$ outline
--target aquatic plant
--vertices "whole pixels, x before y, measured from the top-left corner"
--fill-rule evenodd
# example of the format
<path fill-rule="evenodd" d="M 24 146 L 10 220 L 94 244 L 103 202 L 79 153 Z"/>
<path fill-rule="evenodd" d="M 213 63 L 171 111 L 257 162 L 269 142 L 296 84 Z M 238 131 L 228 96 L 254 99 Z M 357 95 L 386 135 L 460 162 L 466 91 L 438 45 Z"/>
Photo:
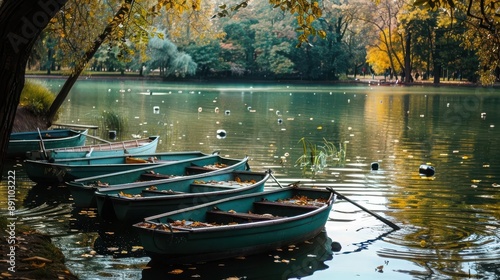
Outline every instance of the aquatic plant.
<path fill-rule="evenodd" d="M 295 166 L 299 166 L 302 170 L 303 176 L 306 176 L 309 172 L 313 178 L 318 173 L 323 171 L 328 165 L 337 166 L 345 165 L 347 144 L 344 142 L 343 144 L 339 143 L 338 148 L 331 142 L 323 138 L 323 145 L 319 146 L 310 142 L 304 137 L 299 140 L 299 143 L 302 143 L 303 153 L 295 162 Z"/>
<path fill-rule="evenodd" d="M 102 131 L 110 130 L 114 130 L 118 133 L 121 133 L 123 129 L 127 128 L 125 118 L 119 114 L 113 111 L 103 111 L 100 116 L 99 120 L 100 126 L 104 128 Z"/>
<path fill-rule="evenodd" d="M 26 108 L 30 111 L 37 116 L 43 116 L 48 113 L 49 109 L 53 102 L 55 98 L 55 94 L 52 92 L 44 85 L 42 83 L 31 80 L 26 80 L 20 99 L 20 105 Z"/>

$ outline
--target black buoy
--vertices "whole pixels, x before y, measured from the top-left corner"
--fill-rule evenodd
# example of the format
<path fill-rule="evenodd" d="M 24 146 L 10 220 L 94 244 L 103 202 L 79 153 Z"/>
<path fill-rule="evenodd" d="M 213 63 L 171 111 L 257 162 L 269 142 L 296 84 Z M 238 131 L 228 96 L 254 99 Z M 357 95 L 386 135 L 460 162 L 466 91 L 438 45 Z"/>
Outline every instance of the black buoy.
<path fill-rule="evenodd" d="M 218 131 L 217 129 L 216 135 L 217 133 L 217 138 L 219 139 L 223 139 L 227 136 L 227 132 L 225 130 L 221 129 L 219 129 Z"/>
<path fill-rule="evenodd" d="M 337 252 L 341 251 L 342 247 L 340 243 L 338 242 L 332 242 L 331 247 L 331 248 L 333 252 Z"/>
<path fill-rule="evenodd" d="M 108 135 L 110 139 L 114 140 L 115 138 L 116 140 L 117 134 L 116 130 L 109 130 L 109 135 Z"/>
<path fill-rule="evenodd" d="M 427 176 L 433 176 L 435 173 L 435 168 L 432 166 L 425 164 L 421 164 L 419 168 L 419 174 Z"/>
<path fill-rule="evenodd" d="M 371 170 L 374 171 L 378 170 L 379 168 L 379 163 L 377 162 L 372 162 L 371 165 Z"/>

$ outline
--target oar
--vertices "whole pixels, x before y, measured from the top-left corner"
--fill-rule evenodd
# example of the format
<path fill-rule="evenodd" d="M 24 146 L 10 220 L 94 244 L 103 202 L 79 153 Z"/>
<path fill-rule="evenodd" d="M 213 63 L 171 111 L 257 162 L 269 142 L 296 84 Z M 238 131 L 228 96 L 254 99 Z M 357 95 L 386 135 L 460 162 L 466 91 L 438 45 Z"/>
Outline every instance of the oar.
<path fill-rule="evenodd" d="M 78 131 L 72 130 L 70 130 L 71 132 L 83 135 L 85 135 L 90 138 L 98 140 L 104 142 L 108 144 L 112 144 L 112 142 L 108 141 L 98 137 L 87 134 L 84 134 Z"/>
<path fill-rule="evenodd" d="M 364 211 L 375 217 L 381 221 L 388 225 L 395 230 L 399 230 L 401 228 L 400 227 L 390 221 L 379 215 L 369 210 L 355 202 L 349 199 L 343 195 L 334 190 L 330 187 L 327 187 L 327 191 L 328 190 L 333 193 L 336 194 L 339 199 L 343 199 L 358 207 Z"/>
<path fill-rule="evenodd" d="M 284 188 L 283 186 L 272 173 L 272 171 L 270 168 L 267 172 L 269 173 L 270 177 L 274 179 L 274 180 L 278 185 L 280 188 Z"/>
<path fill-rule="evenodd" d="M 48 159 L 47 153 L 44 145 L 43 138 L 41 134 L 40 130 L 37 126 L 38 133 L 40 138 L 40 145 L 45 158 L 46 159 Z"/>

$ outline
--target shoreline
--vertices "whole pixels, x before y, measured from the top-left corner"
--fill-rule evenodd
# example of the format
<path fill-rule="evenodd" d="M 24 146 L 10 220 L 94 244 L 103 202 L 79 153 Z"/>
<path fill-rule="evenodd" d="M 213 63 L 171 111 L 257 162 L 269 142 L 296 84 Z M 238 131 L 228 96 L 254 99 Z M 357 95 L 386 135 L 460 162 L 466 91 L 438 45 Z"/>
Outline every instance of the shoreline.
<path fill-rule="evenodd" d="M 490 87 L 495 88 L 500 87 L 499 83 L 488 86 L 483 86 L 478 84 L 465 81 L 442 81 L 438 84 L 434 84 L 432 80 L 419 80 L 412 83 L 405 83 L 399 84 L 394 80 L 385 81 L 384 76 L 376 76 L 373 78 L 362 77 L 352 78 L 348 80 L 338 80 L 334 81 L 320 80 L 285 80 L 275 79 L 277 80 L 239 79 L 235 78 L 231 79 L 216 78 L 212 79 L 166 78 L 158 76 L 143 76 L 127 74 L 123 75 L 117 73 L 115 74 L 101 74 L 83 75 L 78 78 L 78 80 L 85 80 L 94 79 L 103 80 L 107 79 L 128 80 L 143 80 L 171 82 L 202 83 L 276 83 L 305 84 L 354 84 L 380 86 L 410 86 L 449 87 Z M 62 75 L 26 74 L 24 78 L 55 79 L 65 79 L 69 76 Z"/>

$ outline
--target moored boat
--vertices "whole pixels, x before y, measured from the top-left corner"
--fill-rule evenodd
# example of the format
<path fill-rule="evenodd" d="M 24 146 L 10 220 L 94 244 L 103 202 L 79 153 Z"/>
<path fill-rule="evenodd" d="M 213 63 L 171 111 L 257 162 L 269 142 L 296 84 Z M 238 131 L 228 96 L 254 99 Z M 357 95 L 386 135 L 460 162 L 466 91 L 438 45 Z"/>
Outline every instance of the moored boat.
<path fill-rule="evenodd" d="M 157 180 L 144 182 L 132 183 L 121 187 L 101 188 L 95 193 L 96 197 L 98 212 L 101 216 L 108 214 L 113 211 L 117 220 L 125 222 L 137 222 L 148 216 L 192 206 L 238 195 L 259 192 L 263 191 L 265 182 L 269 179 L 270 175 L 266 172 L 256 172 L 227 170 L 222 172 L 212 172 L 190 176 L 178 177 L 168 180 Z M 112 207 L 112 209 L 106 208 L 106 203 Z"/>
<path fill-rule="evenodd" d="M 190 176 L 198 174 L 213 172 L 220 172 L 228 170 L 249 170 L 248 161 L 248 157 L 241 159 L 233 159 L 214 154 L 198 158 L 172 162 L 154 166 L 147 166 L 126 171 L 106 174 L 105 175 L 83 178 L 68 182 L 66 184 L 71 192 L 76 207 L 97 207 L 95 196 L 95 191 L 101 188 L 118 188 L 127 186 L 131 183 L 142 181 L 149 181 L 154 180 L 156 184 L 172 180 L 180 176 Z"/>
<path fill-rule="evenodd" d="M 136 169 L 143 167 L 159 165 L 184 160 L 206 157 L 210 155 L 197 151 L 188 151 L 186 152 L 172 152 L 145 154 L 95 157 L 70 159 L 32 160 L 24 160 L 24 167 L 29 178 L 33 181 L 42 184 L 48 184 L 61 183 L 81 178 L 97 176 L 112 173 Z"/>
<path fill-rule="evenodd" d="M 7 157 L 13 158 L 14 157 L 20 157 L 24 158 L 26 156 L 26 152 L 34 150 L 51 149 L 66 147 L 83 146 L 85 143 L 88 130 L 77 131 L 68 129 L 54 129 L 52 130 L 22 132 L 11 133 L 7 150 Z"/>
<path fill-rule="evenodd" d="M 26 158 L 32 160 L 55 159 L 71 159 L 87 157 L 119 156 L 130 154 L 151 154 L 156 152 L 157 147 L 159 140 L 159 136 L 152 136 L 144 138 L 128 140 L 116 142 L 111 142 L 80 146 L 67 147 L 51 149 L 27 151 Z"/>
<path fill-rule="evenodd" d="M 169 263 L 188 263 L 242 256 L 269 251 L 292 244 L 300 243 L 316 236 L 322 231 L 329 216 L 332 206 L 334 197 L 333 193 L 322 189 L 288 187 L 260 193 L 242 195 L 145 218 L 143 222 L 134 224 L 145 251 L 154 261 Z"/>

